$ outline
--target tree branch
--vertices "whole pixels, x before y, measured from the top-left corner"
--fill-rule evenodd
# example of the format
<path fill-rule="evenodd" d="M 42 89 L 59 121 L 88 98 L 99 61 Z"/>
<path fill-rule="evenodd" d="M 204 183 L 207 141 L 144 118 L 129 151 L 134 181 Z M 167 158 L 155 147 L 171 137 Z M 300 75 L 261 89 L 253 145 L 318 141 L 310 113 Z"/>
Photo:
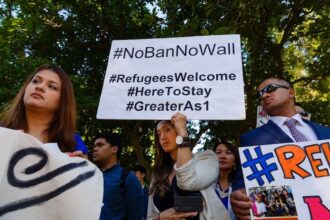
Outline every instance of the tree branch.
<path fill-rule="evenodd" d="M 302 77 L 291 82 L 292 86 L 293 85 L 300 82 L 304 81 L 305 82 L 310 82 L 314 80 L 321 80 L 324 78 L 321 76 L 311 76 L 309 77 Z"/>

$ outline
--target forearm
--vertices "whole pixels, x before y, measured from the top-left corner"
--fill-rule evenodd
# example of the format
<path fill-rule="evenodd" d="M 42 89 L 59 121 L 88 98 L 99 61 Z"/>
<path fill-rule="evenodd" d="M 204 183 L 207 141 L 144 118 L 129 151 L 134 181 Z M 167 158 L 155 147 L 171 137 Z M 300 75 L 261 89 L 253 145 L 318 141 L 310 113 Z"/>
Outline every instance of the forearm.
<path fill-rule="evenodd" d="M 205 188 L 214 183 L 218 176 L 218 172 L 219 164 L 216 156 L 213 151 L 207 150 L 208 151 L 201 152 L 194 155 L 194 158 L 189 161 L 183 166 L 179 167 L 176 164 L 175 166 L 177 181 L 179 188 L 190 191 L 198 191 Z"/>
<path fill-rule="evenodd" d="M 192 154 L 191 147 L 180 147 L 182 148 L 178 148 L 178 152 L 177 159 L 176 167 L 178 168 L 184 165 L 190 160 L 192 159 Z"/>
<path fill-rule="evenodd" d="M 174 125 L 177 132 L 177 135 L 182 137 L 186 137 L 190 136 L 188 134 L 187 127 L 186 125 L 187 121 L 186 117 L 182 114 L 181 113 L 177 113 L 173 115 L 171 121 Z M 179 167 L 180 167 L 187 163 L 188 161 L 192 159 L 192 151 L 191 153 L 192 146 L 184 146 L 178 148 L 176 166 Z"/>

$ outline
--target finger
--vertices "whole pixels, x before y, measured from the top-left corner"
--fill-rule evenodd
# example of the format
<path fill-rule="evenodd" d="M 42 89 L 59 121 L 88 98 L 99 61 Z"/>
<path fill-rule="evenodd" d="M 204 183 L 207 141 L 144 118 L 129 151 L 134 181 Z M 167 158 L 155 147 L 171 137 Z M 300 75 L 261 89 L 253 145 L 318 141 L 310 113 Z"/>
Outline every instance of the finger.
<path fill-rule="evenodd" d="M 252 206 L 252 202 L 248 201 L 247 201 L 231 200 L 231 203 L 232 207 L 236 209 L 236 208 L 239 209 L 244 209 L 249 210 Z"/>
<path fill-rule="evenodd" d="M 73 153 L 69 152 L 65 152 L 69 157 L 73 157 Z"/>
<path fill-rule="evenodd" d="M 83 152 L 81 151 L 76 151 L 72 152 L 70 156 L 73 157 L 82 157 L 83 156 Z"/>
<path fill-rule="evenodd" d="M 237 219 L 240 220 L 250 220 L 251 219 L 250 216 L 250 215 L 245 216 L 247 215 L 244 216 L 236 215 Z"/>
<path fill-rule="evenodd" d="M 252 201 L 251 198 L 241 191 L 234 191 L 231 195 L 231 201 L 243 201 L 245 202 Z"/>
<path fill-rule="evenodd" d="M 197 215 L 199 213 L 197 212 L 192 212 L 188 213 L 185 213 L 185 216 L 183 217 L 192 217 Z"/>
<path fill-rule="evenodd" d="M 249 203 L 241 203 L 237 206 L 232 205 L 233 212 L 238 216 L 249 216 L 250 214 L 250 208 L 251 204 Z"/>
<path fill-rule="evenodd" d="M 197 215 L 199 213 L 197 212 L 177 212 L 172 216 L 174 217 L 179 218 L 182 217 L 180 218 L 185 217 L 192 217 Z"/>

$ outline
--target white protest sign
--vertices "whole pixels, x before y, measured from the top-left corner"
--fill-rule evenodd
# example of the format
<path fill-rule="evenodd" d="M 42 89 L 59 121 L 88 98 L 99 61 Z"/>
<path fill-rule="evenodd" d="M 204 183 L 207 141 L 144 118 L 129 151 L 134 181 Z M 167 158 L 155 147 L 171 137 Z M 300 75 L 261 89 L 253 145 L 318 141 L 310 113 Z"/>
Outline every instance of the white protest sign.
<path fill-rule="evenodd" d="M 267 123 L 270 117 L 263 109 L 262 106 L 258 106 L 257 109 L 257 120 L 256 127 L 259 127 Z"/>
<path fill-rule="evenodd" d="M 251 198 L 255 201 L 252 210 L 252 219 L 266 219 L 268 220 L 282 218 L 280 219 L 291 220 L 297 219 L 302 220 L 325 220 L 330 219 L 330 192 L 329 188 L 330 182 L 330 140 L 314 141 L 294 143 L 268 145 L 251 147 L 243 147 L 239 149 L 242 165 L 246 189 Z"/>
<path fill-rule="evenodd" d="M 168 119 L 176 112 L 182 112 L 190 119 L 218 120 L 222 119 L 231 120 L 245 120 L 245 110 L 241 50 L 240 35 L 218 35 L 216 36 L 189 37 L 133 40 L 113 40 L 111 48 L 108 64 L 97 114 L 97 119 Z"/>
<path fill-rule="evenodd" d="M 33 137 L 20 131 L 2 128 L 0 128 L 0 146 L 1 150 L 0 159 L 1 164 L 0 169 L 0 219 L 9 220 L 26 219 L 37 220 L 41 219 L 54 220 L 70 220 L 75 219 L 84 220 L 99 219 L 102 205 L 103 191 L 103 177 L 101 171 L 94 165 L 90 162 L 84 159 L 75 157 L 71 158 L 67 155 L 51 148 L 43 144 Z"/>

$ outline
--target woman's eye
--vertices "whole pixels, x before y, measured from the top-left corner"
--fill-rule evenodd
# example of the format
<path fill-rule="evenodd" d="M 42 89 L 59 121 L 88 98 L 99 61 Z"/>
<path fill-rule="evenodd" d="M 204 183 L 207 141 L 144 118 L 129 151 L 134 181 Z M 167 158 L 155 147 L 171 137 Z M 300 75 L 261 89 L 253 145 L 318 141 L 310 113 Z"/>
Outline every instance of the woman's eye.
<path fill-rule="evenodd" d="M 167 132 L 171 131 L 172 128 L 168 127 L 166 130 Z"/>
<path fill-rule="evenodd" d="M 49 85 L 48 87 L 53 90 L 57 90 L 57 87 L 53 85 Z"/>
<path fill-rule="evenodd" d="M 34 84 L 36 84 L 40 82 L 40 80 L 35 78 L 32 80 L 33 85 Z"/>

